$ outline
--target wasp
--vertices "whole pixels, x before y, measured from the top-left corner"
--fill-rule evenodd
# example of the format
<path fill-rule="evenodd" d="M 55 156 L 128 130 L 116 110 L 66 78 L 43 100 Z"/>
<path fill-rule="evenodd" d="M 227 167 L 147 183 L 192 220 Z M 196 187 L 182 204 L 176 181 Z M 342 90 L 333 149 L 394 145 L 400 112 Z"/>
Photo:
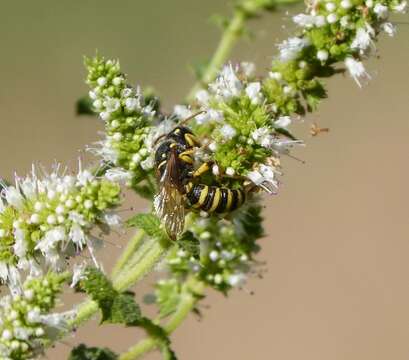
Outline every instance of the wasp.
<path fill-rule="evenodd" d="M 154 200 L 154 206 L 158 216 L 164 224 L 167 233 L 173 241 L 184 231 L 185 215 L 185 210 L 191 208 L 208 212 L 223 213 L 231 212 L 239 207 L 246 201 L 246 191 L 241 189 L 231 189 L 226 187 L 210 186 L 199 183 L 198 178 L 203 174 L 211 169 L 213 162 L 204 162 L 195 170 L 194 165 L 194 149 L 201 147 L 201 143 L 189 128 L 183 125 L 179 125 L 161 139 L 155 153 L 156 176 L 159 190 Z M 189 120 L 199 114 L 195 114 L 182 122 L 182 124 Z"/>

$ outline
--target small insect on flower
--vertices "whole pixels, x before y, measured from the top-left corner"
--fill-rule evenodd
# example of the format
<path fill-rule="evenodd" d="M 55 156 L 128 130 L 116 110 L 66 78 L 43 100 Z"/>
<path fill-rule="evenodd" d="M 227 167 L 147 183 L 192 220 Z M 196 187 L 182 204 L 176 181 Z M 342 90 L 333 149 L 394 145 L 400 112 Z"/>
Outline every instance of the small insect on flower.
<path fill-rule="evenodd" d="M 331 130 L 328 128 L 323 128 L 319 127 L 317 123 L 314 122 L 311 126 L 310 128 L 310 132 L 311 136 L 315 136 L 314 137 L 322 133 L 327 133 Z"/>
<path fill-rule="evenodd" d="M 194 165 L 194 150 L 202 145 L 189 128 L 181 125 L 201 113 L 197 113 L 186 119 L 165 136 L 158 146 L 155 155 L 156 174 L 159 190 L 154 200 L 155 211 L 164 224 L 169 237 L 174 240 L 183 232 L 185 220 L 185 208 L 191 208 L 208 212 L 225 213 L 235 210 L 244 203 L 247 192 L 243 189 L 231 189 L 223 187 L 199 184 L 194 181 L 206 172 L 212 169 L 213 161 L 204 162 L 195 170 Z"/>

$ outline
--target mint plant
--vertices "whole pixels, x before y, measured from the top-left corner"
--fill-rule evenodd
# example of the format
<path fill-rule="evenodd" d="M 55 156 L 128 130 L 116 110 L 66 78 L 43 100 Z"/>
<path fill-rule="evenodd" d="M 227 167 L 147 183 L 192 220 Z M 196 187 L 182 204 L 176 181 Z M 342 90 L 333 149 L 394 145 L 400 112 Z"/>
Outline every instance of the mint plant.
<path fill-rule="evenodd" d="M 160 349 L 165 359 L 176 359 L 169 336 L 197 306 L 210 287 L 227 295 L 231 289 L 242 287 L 254 271 L 260 247 L 257 242 L 264 234 L 261 200 L 265 193 L 274 195 L 279 191 L 283 157 L 291 156 L 291 149 L 304 143 L 290 130 L 293 120 L 317 109 L 320 102 L 327 97 L 324 78 L 345 72 L 361 87 L 372 78 L 364 66 L 364 60 L 375 53 L 377 40 L 382 31 L 392 37 L 397 30 L 389 18 L 390 13 L 404 13 L 407 6 L 406 0 L 317 0 L 308 3 L 305 12 L 292 17 L 298 29 L 293 36 L 277 45 L 278 50 L 267 73 L 259 73 L 253 63 L 228 63 L 228 56 L 235 43 L 245 32 L 245 22 L 292 0 L 242 0 L 236 4 L 232 19 L 225 21 L 221 41 L 210 62 L 199 74 L 199 79 L 185 99 L 168 114 L 163 110 L 157 97 L 131 85 L 118 60 L 107 59 L 100 55 L 85 58 L 89 94 L 78 103 L 80 112 L 95 115 L 104 123 L 105 131 L 100 141 L 87 147 L 99 160 L 98 166 L 85 169 L 81 163 L 75 176 L 58 164 L 50 171 L 33 169 L 30 175 L 23 178 L 16 176 L 15 185 L 2 184 L 0 204 L 0 280 L 11 292 L 0 299 L 0 358 L 22 360 L 40 357 L 47 348 L 99 312 L 102 326 L 108 322 L 145 329 L 146 337 L 119 355 L 113 349 L 89 347 L 82 344 L 72 350 L 70 360 L 103 359 L 136 360 L 152 349 Z M 95 227 L 106 233 L 116 227 L 131 227 L 137 229 L 118 260 L 111 274 L 106 274 L 98 259 L 97 246 L 101 239 L 95 235 Z M 157 306 L 157 317 L 151 319 L 143 314 L 130 290 L 159 264 L 165 271 L 163 277 L 155 284 L 151 301 Z M 152 203 L 151 210 L 122 220 L 116 211 L 122 200 L 121 187 L 129 188 Z M 164 201 L 160 190 L 166 183 L 172 201 L 182 201 L 165 213 L 173 219 L 177 211 L 183 211 L 183 231 L 174 239 L 165 228 L 163 215 L 158 210 L 158 202 Z M 61 294 L 66 291 L 84 292 L 86 300 L 69 311 L 59 312 L 57 308 Z M 164 141 L 185 147 L 176 156 L 171 144 L 158 161 L 159 147 Z M 178 186 L 158 170 L 163 165 L 169 171 L 179 171 L 177 179 L 183 186 Z M 88 249 L 92 260 L 86 261 L 77 255 Z M 181 138 L 172 132 L 179 127 L 188 134 Z M 187 163 L 194 173 L 183 173 Z M 194 185 L 196 192 L 188 196 Z"/>

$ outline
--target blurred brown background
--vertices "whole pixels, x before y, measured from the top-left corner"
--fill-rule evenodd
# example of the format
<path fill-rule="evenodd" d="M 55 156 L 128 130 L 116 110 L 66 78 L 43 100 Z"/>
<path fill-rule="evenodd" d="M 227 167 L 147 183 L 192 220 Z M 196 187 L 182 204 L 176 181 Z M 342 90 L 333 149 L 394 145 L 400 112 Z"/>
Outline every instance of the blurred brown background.
<path fill-rule="evenodd" d="M 259 258 L 267 262 L 268 272 L 263 280 L 252 279 L 247 286 L 255 295 L 234 291 L 228 300 L 210 291 L 202 322 L 191 316 L 172 337 L 180 359 L 249 359 L 312 360 L 345 359 L 354 360 L 409 359 L 409 243 L 408 232 L 409 168 L 408 164 L 409 44 L 409 25 L 402 24 L 395 39 L 382 38 L 378 45 L 382 57 L 367 64 L 374 80 L 360 90 L 350 78 L 341 76 L 329 82 L 329 98 L 309 120 L 331 128 L 330 133 L 316 138 L 308 136 L 308 122 L 298 125 L 297 134 L 308 141 L 307 147 L 296 154 L 306 160 L 306 165 L 284 158 L 285 174 L 280 195 L 266 199 L 267 237 L 262 240 L 263 250 Z M 74 167 L 80 150 L 97 139 L 101 125 L 96 119 L 75 117 L 73 103 L 88 90 L 83 83 L 82 55 L 93 55 L 96 50 L 109 57 L 118 57 L 131 80 L 144 86 L 153 85 L 162 97 L 168 110 L 184 96 L 194 80 L 187 70 L 187 64 L 206 58 L 214 48 L 218 38 L 218 30 L 207 21 L 210 15 L 216 13 L 228 14 L 228 2 L 219 0 L 197 1 L 57 1 L 48 0 L 32 2 L 21 0 L 1 3 L 0 20 L 2 86 L 0 90 L 1 145 L 0 174 L 8 179 L 16 169 L 20 174 L 27 173 L 33 160 L 49 166 L 55 158 Z M 260 73 L 266 69 L 274 52 L 273 44 L 288 35 L 292 28 L 288 14 L 282 11 L 272 16 L 266 16 L 252 25 L 256 38 L 240 44 L 230 58 L 257 62 Z M 81 340 L 93 345 L 107 345 L 120 353 L 136 341 L 141 333 L 112 326 L 97 327 L 97 322 L 92 322 L 47 354 L 49 359 L 65 359 L 72 346 Z M 119 249 L 108 246 L 99 256 L 108 265 Z M 135 289 L 140 295 L 152 284 L 148 278 L 144 287 Z M 296 13 L 301 7 L 288 8 L 290 15 Z M 395 17 L 395 21 L 408 21 L 408 16 Z M 147 359 L 159 359 L 158 354 L 150 354 Z M 125 243 L 127 239 L 116 237 L 115 241 Z"/>

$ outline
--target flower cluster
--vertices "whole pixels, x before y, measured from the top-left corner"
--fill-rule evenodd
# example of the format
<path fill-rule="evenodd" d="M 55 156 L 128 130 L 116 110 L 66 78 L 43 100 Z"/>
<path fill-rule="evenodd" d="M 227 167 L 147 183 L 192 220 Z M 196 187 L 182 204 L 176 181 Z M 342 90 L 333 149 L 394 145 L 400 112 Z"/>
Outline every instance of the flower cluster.
<path fill-rule="evenodd" d="M 127 84 L 125 75 L 121 73 L 119 62 L 97 57 L 85 60 L 88 72 L 87 83 L 91 88 L 89 94 L 94 110 L 105 123 L 106 135 L 104 139 L 98 143 L 99 147 L 93 150 L 102 157 L 104 161 L 115 167 L 107 171 L 107 177 L 113 180 L 124 180 L 131 184 L 140 182 L 153 167 L 152 146 L 153 139 L 149 136 L 155 113 L 153 105 L 148 103 L 141 93 L 140 88 L 135 88 Z"/>
<path fill-rule="evenodd" d="M 60 293 L 65 277 L 50 273 L 45 276 L 34 279 L 29 279 L 24 283 L 22 293 L 14 296 L 8 295 L 0 299 L 0 358 L 4 360 L 16 360 L 33 359 L 41 352 L 43 347 L 53 339 L 58 333 L 66 328 L 67 321 L 73 316 L 73 312 L 57 313 L 50 313 L 56 304 L 57 295 Z"/>
<path fill-rule="evenodd" d="M 171 252 L 167 258 L 167 264 L 171 272 L 179 277 L 185 277 L 189 274 L 194 274 L 198 279 L 223 292 L 227 292 L 231 288 L 243 285 L 254 261 L 253 257 L 259 248 L 256 242 L 263 234 L 261 212 L 261 207 L 257 205 L 248 205 L 229 218 L 219 219 L 215 217 L 203 218 L 196 216 L 189 229 L 179 241 L 179 247 Z"/>
<path fill-rule="evenodd" d="M 43 268 L 50 268 L 56 271 L 61 271 L 65 266 L 65 258 L 87 246 L 92 254 L 93 247 L 93 238 L 89 232 L 94 225 L 109 226 L 119 224 L 119 217 L 112 212 L 114 208 L 119 202 L 119 196 L 120 190 L 118 185 L 107 180 L 97 178 L 87 170 L 81 170 L 75 175 L 68 175 L 57 166 L 51 173 L 38 176 L 34 168 L 30 176 L 23 178 L 16 177 L 16 186 L 5 186 L 2 191 L 2 197 L 0 201 L 0 278 L 9 284 L 14 289 L 18 289 L 21 281 L 20 270 L 28 270 L 32 276 L 36 276 L 42 273 Z"/>
<path fill-rule="evenodd" d="M 213 168 L 213 173 L 218 176 L 223 175 L 230 177 L 237 175 L 246 175 L 250 172 L 257 173 L 257 185 L 262 185 L 272 193 L 275 189 L 277 182 L 274 175 L 278 172 L 279 163 L 277 155 L 281 152 L 286 151 L 288 147 L 297 142 L 292 138 L 283 138 L 282 133 L 289 134 L 286 128 L 291 122 L 290 116 L 274 118 L 275 107 L 267 102 L 262 91 L 262 82 L 255 77 L 255 65 L 250 63 L 243 63 L 236 66 L 229 64 L 224 67 L 214 82 L 209 85 L 208 90 L 201 90 L 197 93 L 194 107 L 204 111 L 204 113 L 197 116 L 193 127 L 203 140 L 207 150 L 216 164 Z M 183 112 L 187 115 L 186 111 L 192 112 L 189 108 L 178 106 L 174 108 L 176 114 L 179 118 Z"/>
<path fill-rule="evenodd" d="M 358 85 L 370 77 L 361 61 L 374 49 L 377 36 L 382 30 L 392 36 L 395 32 L 395 28 L 388 20 L 389 12 L 404 12 L 407 4 L 405 0 L 333 0 L 324 1 L 314 0 L 308 6 L 307 13 L 294 16 L 293 20 L 301 29 L 298 35 L 285 40 L 278 46 L 279 54 L 273 61 L 269 76 L 263 79 L 255 77 L 253 64 L 245 63 L 235 66 L 229 64 L 222 69 L 215 81 L 209 84 L 207 90 L 200 90 L 196 95 L 196 100 L 191 107 L 175 106 L 175 113 L 180 119 L 192 113 L 197 109 L 204 110 L 203 114 L 197 116 L 195 129 L 204 139 L 209 155 L 217 163 L 213 168 L 215 175 L 244 175 L 256 185 L 271 193 L 275 191 L 278 183 L 276 177 L 280 173 L 279 158 L 281 154 L 288 154 L 291 147 L 301 143 L 287 129 L 293 120 L 316 108 L 321 99 L 326 98 L 326 91 L 319 78 L 329 76 L 339 71 L 333 66 L 341 60 Z"/>

